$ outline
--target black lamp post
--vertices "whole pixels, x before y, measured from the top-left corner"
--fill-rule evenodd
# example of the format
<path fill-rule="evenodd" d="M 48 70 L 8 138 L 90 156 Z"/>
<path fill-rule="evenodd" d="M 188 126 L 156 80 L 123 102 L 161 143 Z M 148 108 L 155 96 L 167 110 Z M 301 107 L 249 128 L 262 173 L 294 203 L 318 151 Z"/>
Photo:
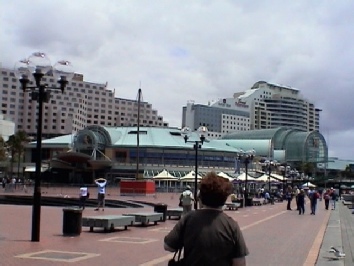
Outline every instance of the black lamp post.
<path fill-rule="evenodd" d="M 183 135 L 185 143 L 194 143 L 193 147 L 195 151 L 195 170 L 194 189 L 194 195 L 195 199 L 194 204 L 194 209 L 197 210 L 198 208 L 197 198 L 198 190 L 198 151 L 201 147 L 206 139 L 205 134 L 208 131 L 206 127 L 202 126 L 198 128 L 199 140 L 189 140 L 190 136 L 189 136 L 191 132 L 189 128 L 186 127 L 181 130 L 181 134 Z"/>
<path fill-rule="evenodd" d="M 72 78 L 74 74 L 71 63 L 67 61 L 59 61 L 52 67 L 49 59 L 44 52 L 35 52 L 28 59 L 20 60 L 15 66 L 15 71 L 20 81 L 23 92 L 30 91 L 31 95 L 31 99 L 38 102 L 38 107 L 36 149 L 36 161 L 35 182 L 33 198 L 32 223 L 32 232 L 31 241 L 39 242 L 40 238 L 40 222 L 41 200 L 41 166 L 42 154 L 41 150 L 42 136 L 42 126 L 43 106 L 43 102 L 48 102 L 50 98 L 50 90 L 55 89 L 60 89 L 63 93 L 68 81 Z M 41 84 L 42 78 L 47 74 L 51 74 L 58 79 L 59 87 L 49 87 L 48 84 Z M 35 86 L 27 86 L 31 84 L 32 78 L 31 74 L 33 75 Z"/>
<path fill-rule="evenodd" d="M 238 159 L 240 163 L 243 161 L 245 168 L 245 185 L 243 199 L 244 197 L 244 206 L 245 208 L 247 204 L 248 194 L 248 167 L 249 163 L 253 161 L 255 152 L 255 150 L 253 150 L 251 151 L 246 153 L 242 153 L 238 155 Z"/>
<path fill-rule="evenodd" d="M 270 194 L 271 191 L 271 176 L 272 166 L 270 162 L 268 166 L 267 165 L 268 175 L 268 190 Z"/>

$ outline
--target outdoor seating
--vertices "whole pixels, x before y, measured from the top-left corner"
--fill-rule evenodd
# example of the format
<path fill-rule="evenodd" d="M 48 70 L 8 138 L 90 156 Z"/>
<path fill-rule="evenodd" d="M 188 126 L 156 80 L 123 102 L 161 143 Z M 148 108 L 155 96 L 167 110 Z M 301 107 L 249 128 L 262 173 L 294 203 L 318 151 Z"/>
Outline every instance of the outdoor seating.
<path fill-rule="evenodd" d="M 240 203 L 230 202 L 226 202 L 225 205 L 225 209 L 232 210 L 236 210 L 234 211 L 238 210 L 239 206 L 240 208 Z"/>
<path fill-rule="evenodd" d="M 262 199 L 253 199 L 252 202 L 253 205 L 256 206 L 262 206 L 260 205 L 264 204 L 265 200 L 264 202 L 264 199 L 262 203 Z"/>
<path fill-rule="evenodd" d="M 166 214 L 166 215 L 170 221 L 171 217 L 178 217 L 176 218 L 180 219 L 182 214 L 183 210 L 182 208 L 173 208 L 169 209 L 168 207 Z"/>
<path fill-rule="evenodd" d="M 123 214 L 123 216 L 131 216 L 135 218 L 134 222 L 137 223 L 141 223 L 141 225 L 146 226 L 151 222 L 152 222 L 156 225 L 158 221 L 163 221 L 163 213 L 126 213 L 128 214 Z"/>
<path fill-rule="evenodd" d="M 133 225 L 134 221 L 135 221 L 135 217 L 131 216 L 113 215 L 102 215 L 100 216 L 83 217 L 82 220 L 82 226 L 85 227 L 90 227 L 90 232 L 93 232 L 94 227 L 103 227 L 105 232 L 110 231 L 114 231 L 115 227 L 119 227 L 120 226 L 124 227 L 125 230 L 127 230 L 127 226 L 132 225 Z"/>

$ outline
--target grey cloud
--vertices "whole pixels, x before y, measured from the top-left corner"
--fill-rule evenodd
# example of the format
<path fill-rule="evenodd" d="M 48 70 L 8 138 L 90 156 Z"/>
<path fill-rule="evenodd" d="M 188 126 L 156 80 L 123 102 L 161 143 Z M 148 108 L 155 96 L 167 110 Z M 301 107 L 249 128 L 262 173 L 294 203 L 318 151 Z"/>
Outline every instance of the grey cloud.
<path fill-rule="evenodd" d="M 173 126 L 180 126 L 182 107 L 189 100 L 206 104 L 209 100 L 232 96 L 234 92 L 246 90 L 259 80 L 270 81 L 298 88 L 304 96 L 323 110 L 321 114 L 321 130 L 330 132 L 348 144 L 342 148 L 340 144 L 330 146 L 330 154 L 342 153 L 344 147 L 354 149 L 351 135 L 354 131 L 352 99 L 354 64 L 354 30 L 354 4 L 350 1 L 336 2 L 335 6 L 332 1 L 188 1 L 93 1 L 49 1 L 1 0 L 1 23 L 0 34 L 3 41 L 1 59 L 3 65 L 12 67 L 16 60 L 39 49 L 48 53 L 52 58 L 72 61 L 77 71 L 84 74 L 86 80 L 103 83 L 107 81 L 111 89 L 115 89 L 118 97 L 135 98 L 140 81 L 143 89 L 144 100 L 152 103 L 154 108 Z"/>

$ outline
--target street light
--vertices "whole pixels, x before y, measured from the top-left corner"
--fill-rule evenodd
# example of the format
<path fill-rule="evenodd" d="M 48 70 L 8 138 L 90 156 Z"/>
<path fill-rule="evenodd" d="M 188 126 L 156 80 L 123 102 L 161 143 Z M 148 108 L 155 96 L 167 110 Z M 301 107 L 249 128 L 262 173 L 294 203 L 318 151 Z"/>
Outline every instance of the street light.
<path fill-rule="evenodd" d="M 245 186 L 243 198 L 244 200 L 244 207 L 246 207 L 246 199 L 248 199 L 248 167 L 249 163 L 253 161 L 255 153 L 256 153 L 254 149 L 250 151 L 246 152 L 243 152 L 241 148 L 240 152 L 241 152 L 238 156 L 238 160 L 241 164 L 242 160 L 245 166 Z"/>
<path fill-rule="evenodd" d="M 276 166 L 277 162 L 278 161 L 273 160 L 275 161 L 270 160 L 272 161 L 267 160 L 266 162 L 265 160 L 266 169 L 264 170 L 268 171 L 268 190 L 270 194 L 271 190 L 271 177 L 272 167 Z"/>
<path fill-rule="evenodd" d="M 182 128 L 181 133 L 184 139 L 185 143 L 194 143 L 193 147 L 195 151 L 195 171 L 194 190 L 194 195 L 195 199 L 194 204 L 194 209 L 197 210 L 198 208 L 197 199 L 198 187 L 197 189 L 198 182 L 197 177 L 198 179 L 198 151 L 201 147 L 206 139 L 205 134 L 206 134 L 208 130 L 205 126 L 200 126 L 202 127 L 199 127 L 197 131 L 198 131 L 199 139 L 191 140 L 189 140 L 191 132 L 191 131 L 188 127 Z"/>
<path fill-rule="evenodd" d="M 21 88 L 24 92 L 29 91 L 31 94 L 31 99 L 38 102 L 37 130 L 36 153 L 36 161 L 35 182 L 33 198 L 32 223 L 32 232 L 31 241 L 39 242 L 40 238 L 40 222 L 41 200 L 41 164 L 42 154 L 41 150 L 42 132 L 43 102 L 48 102 L 50 98 L 50 90 L 55 89 L 60 89 L 63 93 L 67 84 L 72 78 L 74 74 L 71 63 L 63 60 L 58 62 L 52 67 L 49 59 L 44 52 L 35 52 L 27 59 L 23 59 L 16 63 L 15 68 L 15 72 L 21 84 Z M 52 74 L 58 81 L 60 87 L 49 87 L 48 84 L 41 84 L 41 81 L 45 74 Z M 27 86 L 32 84 L 34 80 L 34 86 Z"/>

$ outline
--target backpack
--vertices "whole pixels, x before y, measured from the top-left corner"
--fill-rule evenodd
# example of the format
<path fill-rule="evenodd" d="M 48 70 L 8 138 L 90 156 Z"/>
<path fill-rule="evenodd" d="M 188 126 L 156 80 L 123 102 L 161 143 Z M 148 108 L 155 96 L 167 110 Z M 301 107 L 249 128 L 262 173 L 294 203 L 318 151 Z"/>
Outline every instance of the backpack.
<path fill-rule="evenodd" d="M 315 200 L 319 198 L 319 196 L 318 192 L 313 192 L 310 196 L 311 199 Z"/>
<path fill-rule="evenodd" d="M 183 207 L 184 206 L 193 204 L 192 203 L 192 192 L 188 191 L 186 191 L 182 193 L 182 199 L 181 199 Z"/>

